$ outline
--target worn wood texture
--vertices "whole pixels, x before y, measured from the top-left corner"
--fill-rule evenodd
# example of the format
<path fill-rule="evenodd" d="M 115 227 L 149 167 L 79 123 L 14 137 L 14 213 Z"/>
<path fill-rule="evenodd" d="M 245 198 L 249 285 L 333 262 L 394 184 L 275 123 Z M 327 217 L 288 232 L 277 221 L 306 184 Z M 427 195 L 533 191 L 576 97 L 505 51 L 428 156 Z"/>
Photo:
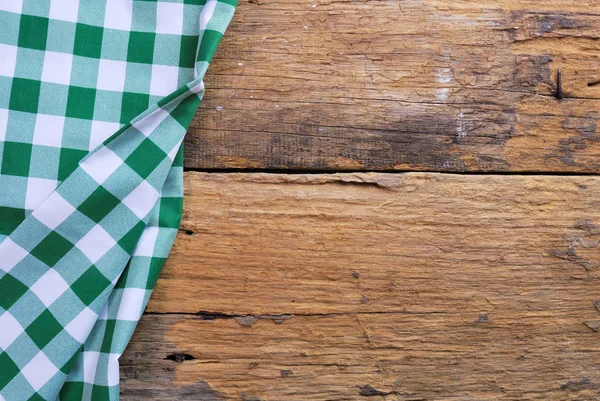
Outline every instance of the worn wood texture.
<path fill-rule="evenodd" d="M 381 1 L 283 0 L 242 0 L 206 79 L 207 93 L 187 138 L 185 163 L 188 168 L 244 168 L 378 170 L 580 172 L 597 173 L 599 169 L 598 111 L 600 106 L 600 2 L 593 0 L 540 1 L 536 0 L 385 0 Z M 562 69 L 564 100 L 556 100 L 556 71 Z"/>
<path fill-rule="evenodd" d="M 418 173 L 303 175 L 259 174 L 212 174 L 186 172 L 186 197 L 181 232 L 137 333 L 122 360 L 123 400 L 364 400 L 600 400 L 600 332 L 600 295 L 598 291 L 600 259 L 600 177 L 468 175 Z"/>

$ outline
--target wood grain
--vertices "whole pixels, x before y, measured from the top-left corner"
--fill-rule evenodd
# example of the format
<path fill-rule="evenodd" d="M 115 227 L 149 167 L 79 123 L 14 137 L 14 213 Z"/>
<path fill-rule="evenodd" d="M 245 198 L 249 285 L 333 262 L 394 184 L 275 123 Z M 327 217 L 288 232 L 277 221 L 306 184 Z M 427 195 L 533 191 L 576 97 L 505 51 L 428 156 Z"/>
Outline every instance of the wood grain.
<path fill-rule="evenodd" d="M 598 112 L 600 105 L 600 3 L 594 0 L 567 0 L 543 2 L 536 0 L 358 0 L 349 2 L 328 0 L 242 0 L 206 79 L 207 93 L 186 139 L 186 167 L 199 169 L 230 168 L 334 170 L 403 170 L 505 172 L 599 172 Z M 556 71 L 562 69 L 564 100 L 556 100 Z"/>
<path fill-rule="evenodd" d="M 598 290 L 600 260 L 600 177 L 583 176 L 520 176 L 432 174 L 428 173 L 297 175 L 273 174 L 211 174 L 188 172 L 185 176 L 186 197 L 181 232 L 136 335 L 122 360 L 123 400 L 366 400 L 597 400 L 600 396 L 599 343 L 600 297 Z"/>

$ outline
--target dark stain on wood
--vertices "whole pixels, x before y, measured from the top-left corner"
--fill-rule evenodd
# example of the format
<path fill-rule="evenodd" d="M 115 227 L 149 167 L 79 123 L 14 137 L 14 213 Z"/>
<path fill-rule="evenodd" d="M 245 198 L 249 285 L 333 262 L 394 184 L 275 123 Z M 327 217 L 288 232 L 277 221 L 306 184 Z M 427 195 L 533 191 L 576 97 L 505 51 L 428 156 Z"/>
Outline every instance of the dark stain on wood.
<path fill-rule="evenodd" d="M 590 388 L 594 388 L 593 384 L 589 378 L 586 377 L 579 380 L 569 381 L 560 386 L 560 390 L 567 391 L 578 391 Z"/>
<path fill-rule="evenodd" d="M 368 384 L 363 386 L 359 386 L 361 396 L 369 397 L 370 396 L 386 396 L 391 394 L 395 393 L 391 391 L 385 391 L 379 390 L 375 388 L 372 385 Z"/>
<path fill-rule="evenodd" d="M 197 359 L 195 357 L 189 354 L 181 353 L 173 353 L 175 354 L 170 354 L 168 355 L 163 359 L 168 360 L 178 363 L 182 363 L 186 361 Z"/>
<path fill-rule="evenodd" d="M 400 14 L 395 3 L 354 1 L 351 6 L 334 2 L 314 8 L 308 2 L 261 0 L 262 7 L 242 3 L 206 78 L 207 93 L 186 140 L 185 166 L 191 169 L 233 168 L 238 169 L 387 170 L 484 171 L 599 172 L 596 155 L 600 146 L 582 147 L 581 143 L 573 143 L 554 115 L 597 120 L 598 49 L 599 25 L 592 12 L 582 12 L 582 4 L 566 4 L 537 11 L 534 4 L 520 6 L 514 1 L 500 0 L 491 8 L 477 2 L 457 3 L 442 0 L 434 5 L 404 4 Z M 569 102 L 556 103 L 556 72 L 559 65 L 562 73 L 561 88 Z M 373 10 L 366 19 L 361 5 Z M 397 48 L 397 38 L 402 36 L 402 49 Z"/>

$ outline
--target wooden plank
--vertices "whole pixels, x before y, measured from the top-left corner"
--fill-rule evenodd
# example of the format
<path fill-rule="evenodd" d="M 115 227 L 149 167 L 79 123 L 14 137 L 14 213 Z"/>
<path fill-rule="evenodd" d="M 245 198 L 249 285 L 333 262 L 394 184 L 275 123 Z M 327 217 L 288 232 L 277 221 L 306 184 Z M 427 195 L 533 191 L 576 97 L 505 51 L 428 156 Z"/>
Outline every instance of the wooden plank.
<path fill-rule="evenodd" d="M 381 312 L 435 313 L 489 311 L 494 307 L 524 313 L 558 308 L 566 310 L 592 309 L 597 292 L 600 230 L 600 177 L 467 175 L 417 173 L 395 174 L 385 173 L 310 175 L 252 174 L 213 174 L 189 172 L 185 175 L 185 201 L 181 230 L 148 308 L 152 312 L 195 313 L 201 311 L 241 314 Z"/>
<path fill-rule="evenodd" d="M 271 319 L 260 319 L 253 324 L 233 319 L 204 320 L 199 316 L 166 315 L 145 315 L 129 348 L 121 359 L 122 397 L 123 401 L 168 400 L 320 401 L 381 400 L 451 400 L 455 401 L 524 400 L 556 401 L 577 400 L 596 401 L 600 393 L 600 345 L 597 334 L 579 322 L 587 313 L 582 310 L 560 312 L 551 308 L 527 314 L 514 314 L 513 310 L 496 308 L 488 315 L 477 315 L 478 307 L 470 313 L 379 313 L 294 316 L 279 323 Z"/>
<path fill-rule="evenodd" d="M 299 175 L 265 174 L 211 174 L 188 172 L 185 176 L 186 200 L 181 232 L 136 335 L 121 360 L 123 400 L 348 400 L 378 399 L 397 400 L 596 400 L 600 395 L 598 324 L 600 320 L 598 287 L 600 260 L 600 177 L 585 176 L 520 176 L 431 174 L 427 173 Z"/>
<path fill-rule="evenodd" d="M 370 170 L 593 172 L 600 172 L 598 132 L 600 39 L 600 4 L 593 0 L 569 0 L 546 2 L 527 0 L 360 0 L 349 2 L 326 0 L 242 0 L 206 79 L 207 93 L 186 140 L 186 167 L 191 168 L 234 168 Z M 565 100 L 555 99 L 557 68 L 561 68 Z"/>

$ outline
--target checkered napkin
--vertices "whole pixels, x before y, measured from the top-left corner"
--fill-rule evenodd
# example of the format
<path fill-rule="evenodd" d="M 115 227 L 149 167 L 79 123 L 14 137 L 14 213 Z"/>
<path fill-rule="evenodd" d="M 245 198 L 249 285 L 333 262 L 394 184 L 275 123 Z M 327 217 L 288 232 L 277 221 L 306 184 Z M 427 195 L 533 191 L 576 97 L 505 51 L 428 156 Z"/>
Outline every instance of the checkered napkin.
<path fill-rule="evenodd" d="M 119 400 L 119 360 L 144 309 L 177 232 L 182 210 L 182 140 L 201 99 L 204 90 L 202 79 L 215 50 L 233 14 L 236 0 L 0 0 L 0 401 L 41 400 Z"/>

